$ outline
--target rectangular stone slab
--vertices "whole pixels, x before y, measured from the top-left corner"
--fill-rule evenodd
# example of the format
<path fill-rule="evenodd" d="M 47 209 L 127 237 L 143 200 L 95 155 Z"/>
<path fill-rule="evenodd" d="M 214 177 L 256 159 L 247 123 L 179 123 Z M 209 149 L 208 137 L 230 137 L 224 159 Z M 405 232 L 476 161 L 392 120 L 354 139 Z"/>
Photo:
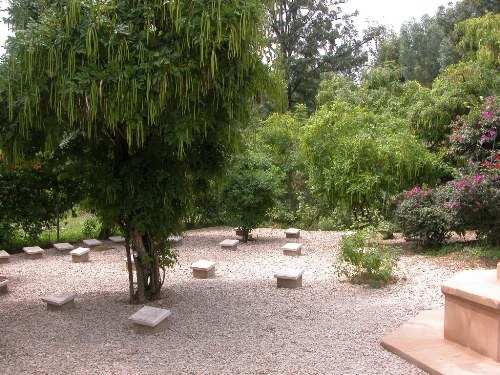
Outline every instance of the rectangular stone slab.
<path fill-rule="evenodd" d="M 62 292 L 57 292 L 47 297 L 42 297 L 42 301 L 47 303 L 47 310 L 53 311 L 60 310 L 64 310 L 69 309 L 74 307 L 74 299 L 76 294 L 72 293 Z"/>
<path fill-rule="evenodd" d="M 219 244 L 222 248 L 236 248 L 239 242 L 239 240 L 226 239 Z"/>
<path fill-rule="evenodd" d="M 83 262 L 88 262 L 89 260 L 89 256 L 90 250 L 91 249 L 87 248 L 80 247 L 76 249 L 69 252 L 72 256 L 72 261 L 76 263 Z"/>
<path fill-rule="evenodd" d="M 0 264 L 4 263 L 8 263 L 10 260 L 10 254 L 9 254 L 4 250 L 0 250 Z"/>
<path fill-rule="evenodd" d="M 159 324 L 169 316 L 171 315 L 170 310 L 147 306 L 145 306 L 139 310 L 131 316 L 129 318 L 133 323 L 150 327 L 154 327 Z"/>
<path fill-rule="evenodd" d="M 299 238 L 300 236 L 300 229 L 294 228 L 290 228 L 286 230 L 285 231 L 286 238 Z"/>
<path fill-rule="evenodd" d="M 201 270 L 208 270 L 214 268 L 216 263 L 212 261 L 204 260 L 200 260 L 198 261 L 193 263 L 191 266 L 192 269 Z"/>
<path fill-rule="evenodd" d="M 44 251 L 43 249 L 38 246 L 33 246 L 35 247 L 24 247 L 23 250 L 25 253 L 27 258 L 30 259 L 40 259 L 43 257 Z"/>
<path fill-rule="evenodd" d="M 305 270 L 306 269 L 297 269 L 287 268 L 289 269 L 285 269 L 281 270 L 274 275 L 275 278 L 280 279 L 296 280 L 300 277 L 301 277 Z"/>
<path fill-rule="evenodd" d="M 288 243 L 281 247 L 282 251 L 283 249 L 283 254 L 286 255 L 293 255 L 291 256 L 297 255 L 301 255 L 301 252 L 302 244 L 298 243 Z"/>
<path fill-rule="evenodd" d="M 57 243 L 52 246 L 58 250 L 63 251 L 70 250 L 74 249 L 74 246 L 69 243 Z"/>
<path fill-rule="evenodd" d="M 82 242 L 88 246 L 92 247 L 94 246 L 98 246 L 102 245 L 102 242 L 96 239 L 86 239 Z"/>
<path fill-rule="evenodd" d="M 121 236 L 111 236 L 110 235 L 109 240 L 115 243 L 121 243 L 125 242 L 125 238 Z"/>
<path fill-rule="evenodd" d="M 0 294 L 6 293 L 8 290 L 8 286 L 9 280 L 5 278 L 0 278 Z"/>

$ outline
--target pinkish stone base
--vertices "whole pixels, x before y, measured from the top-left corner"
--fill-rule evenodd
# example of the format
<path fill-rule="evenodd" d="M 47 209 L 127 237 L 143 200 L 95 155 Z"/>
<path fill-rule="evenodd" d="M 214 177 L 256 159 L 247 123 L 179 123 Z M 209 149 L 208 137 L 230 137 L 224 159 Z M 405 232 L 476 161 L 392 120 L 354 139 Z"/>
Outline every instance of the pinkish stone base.
<path fill-rule="evenodd" d="M 417 317 L 410 320 L 401 327 L 384 337 L 381 344 L 384 348 L 433 375 L 489 375 L 500 374 L 500 364 L 465 347 L 444 338 L 444 314 L 442 310 L 422 311 Z"/>
<path fill-rule="evenodd" d="M 442 284 L 441 288 L 445 298 L 444 337 L 500 363 L 500 282 L 497 278 L 497 270 L 470 270 L 461 272 Z"/>

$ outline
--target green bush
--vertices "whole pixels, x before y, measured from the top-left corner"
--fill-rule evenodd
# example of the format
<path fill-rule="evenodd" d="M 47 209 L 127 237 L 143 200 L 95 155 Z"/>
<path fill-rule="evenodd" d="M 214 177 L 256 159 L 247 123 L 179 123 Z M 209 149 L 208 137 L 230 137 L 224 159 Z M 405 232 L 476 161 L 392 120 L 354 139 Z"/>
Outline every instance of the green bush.
<path fill-rule="evenodd" d="M 395 249 L 389 248 L 382 244 L 376 237 L 375 231 L 363 231 L 343 238 L 340 244 L 340 252 L 338 260 L 335 266 L 338 275 L 347 277 L 351 282 L 367 284 L 374 287 L 379 287 L 391 281 L 394 277 L 394 270 L 397 260 L 397 253 Z"/>
<path fill-rule="evenodd" d="M 452 228 L 452 217 L 450 212 L 444 209 L 444 205 L 443 200 L 440 200 L 434 190 L 426 190 L 416 187 L 410 191 L 402 194 L 400 197 L 396 212 L 396 220 L 406 238 L 420 243 L 425 247 L 429 247 L 442 244 L 450 235 Z"/>

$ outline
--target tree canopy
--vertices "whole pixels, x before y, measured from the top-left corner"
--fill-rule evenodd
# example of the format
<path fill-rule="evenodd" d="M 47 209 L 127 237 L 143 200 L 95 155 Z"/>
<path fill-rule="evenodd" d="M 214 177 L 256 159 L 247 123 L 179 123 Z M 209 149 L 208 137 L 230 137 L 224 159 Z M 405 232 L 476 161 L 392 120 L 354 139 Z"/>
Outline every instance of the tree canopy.
<path fill-rule="evenodd" d="M 137 288 L 133 282 L 133 275 L 129 264 L 131 300 L 140 302 L 158 296 L 162 282 L 160 270 L 176 261 L 166 239 L 169 234 L 178 232 L 191 187 L 198 179 L 207 179 L 222 166 L 239 126 L 248 116 L 248 108 L 256 94 L 266 87 L 268 68 L 263 65 L 261 54 L 265 32 L 265 8 L 261 1 L 183 0 L 138 2 L 113 0 L 105 3 L 88 0 L 35 1 L 14 0 L 9 10 L 15 34 L 7 43 L 7 58 L 3 68 L 6 73 L 1 88 L 3 102 L 9 111 L 1 125 L 2 148 L 12 158 L 27 158 L 40 151 L 67 150 L 66 169 L 80 175 L 93 209 L 108 222 L 119 225 L 127 238 L 127 252 L 133 251 L 137 271 Z"/>

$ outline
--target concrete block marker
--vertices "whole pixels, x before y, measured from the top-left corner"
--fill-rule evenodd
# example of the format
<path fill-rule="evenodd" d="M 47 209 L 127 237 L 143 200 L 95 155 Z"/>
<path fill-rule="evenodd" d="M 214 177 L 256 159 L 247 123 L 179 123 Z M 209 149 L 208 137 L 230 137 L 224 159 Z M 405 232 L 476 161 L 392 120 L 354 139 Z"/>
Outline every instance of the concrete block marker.
<path fill-rule="evenodd" d="M 193 277 L 203 279 L 210 278 L 215 276 L 215 262 L 206 260 L 200 260 L 196 262 L 194 262 L 191 266 L 192 271 L 193 269 Z"/>
<path fill-rule="evenodd" d="M 4 250 L 0 250 L 0 264 L 6 263 L 10 262 L 10 254 L 8 253 Z"/>
<path fill-rule="evenodd" d="M 182 245 L 183 241 L 183 237 L 181 236 L 170 236 L 166 239 L 170 242 L 172 242 L 175 246 L 179 246 Z"/>
<path fill-rule="evenodd" d="M 86 239 L 82 241 L 84 244 L 90 247 L 101 246 L 102 244 L 102 242 L 96 239 Z"/>
<path fill-rule="evenodd" d="M 90 248 L 79 247 L 78 248 L 71 251 L 70 252 L 70 253 L 72 257 L 72 262 L 76 263 L 83 262 L 89 262 L 89 258 Z"/>
<path fill-rule="evenodd" d="M 167 322 L 166 318 L 171 315 L 170 310 L 146 306 L 145 306 L 128 318 L 133 321 L 133 328 L 136 333 L 156 334 L 166 330 L 167 328 Z"/>
<path fill-rule="evenodd" d="M 111 236 L 110 235 L 109 240 L 115 243 L 121 243 L 125 242 L 125 238 L 121 236 Z"/>
<path fill-rule="evenodd" d="M 44 251 L 41 247 L 37 246 L 32 246 L 34 247 L 23 247 L 23 251 L 25 252 L 27 259 L 41 259 L 44 253 Z"/>
<path fill-rule="evenodd" d="M 300 229 L 294 228 L 288 228 L 285 232 L 286 238 L 300 238 Z"/>
<path fill-rule="evenodd" d="M 72 308 L 75 306 L 74 301 L 76 294 L 72 293 L 62 292 L 57 292 L 47 297 L 43 297 L 41 300 L 47 304 L 47 310 L 52 311 L 67 310 Z"/>
<path fill-rule="evenodd" d="M 134 256 L 132 254 L 130 258 L 130 259 L 132 267 L 132 271 L 136 271 Z M 125 270 L 129 271 L 128 270 L 127 257 L 124 257 L 123 259 L 125 267 Z"/>
<path fill-rule="evenodd" d="M 283 255 L 297 256 L 301 255 L 301 251 L 302 245 L 301 243 L 286 243 L 285 245 L 280 248 L 283 250 Z"/>
<path fill-rule="evenodd" d="M 0 294 L 3 294 L 8 292 L 8 286 L 9 280 L 7 278 L 0 276 Z"/>
<path fill-rule="evenodd" d="M 62 251 L 73 250 L 74 248 L 74 246 L 69 243 L 57 243 L 53 245 L 57 250 Z"/>
<path fill-rule="evenodd" d="M 296 288 L 302 286 L 302 276 L 305 270 L 306 269 L 295 269 L 287 268 L 289 269 L 284 269 L 276 273 L 274 276 L 277 280 L 277 288 Z"/>
<path fill-rule="evenodd" d="M 220 243 L 221 248 L 232 249 L 237 249 L 237 246 L 239 242 L 239 240 L 236 240 L 226 239 Z"/>

